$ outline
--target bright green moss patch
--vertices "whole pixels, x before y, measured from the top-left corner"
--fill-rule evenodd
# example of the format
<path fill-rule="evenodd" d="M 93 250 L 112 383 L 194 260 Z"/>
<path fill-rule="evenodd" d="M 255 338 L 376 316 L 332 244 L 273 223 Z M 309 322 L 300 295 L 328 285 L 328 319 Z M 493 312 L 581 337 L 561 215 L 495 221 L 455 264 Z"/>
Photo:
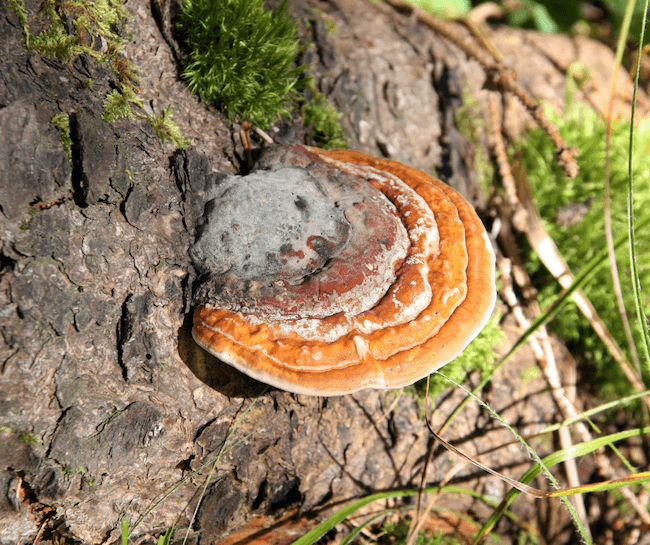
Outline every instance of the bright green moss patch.
<path fill-rule="evenodd" d="M 21 26 L 23 27 L 23 31 L 26 36 L 29 36 L 28 17 L 25 5 L 23 0 L 8 0 L 8 6 L 17 16 L 19 20 Z"/>
<path fill-rule="evenodd" d="M 143 98 L 139 93 L 139 79 L 134 65 L 120 54 L 125 44 L 125 22 L 130 18 L 122 0 L 47 0 L 42 4 L 39 12 L 30 19 L 23 0 L 9 0 L 9 6 L 17 16 L 25 34 L 25 45 L 46 57 L 58 59 L 66 64 L 79 55 L 87 55 L 99 63 L 108 63 L 121 85 L 121 89 L 112 91 L 105 98 L 103 119 L 109 123 L 122 118 L 136 119 L 132 107 L 142 107 Z M 168 138 L 181 150 L 190 142 L 183 137 L 173 119 L 170 106 L 159 116 L 137 114 L 150 122 L 163 142 Z M 56 114 L 51 121 L 58 129 L 69 161 L 71 161 L 71 144 L 68 114 Z M 30 27 L 44 29 L 36 34 L 31 33 Z M 90 77 L 84 84 L 87 89 L 93 85 Z"/>
<path fill-rule="evenodd" d="M 184 0 L 181 27 L 191 51 L 183 73 L 191 91 L 197 94 L 204 100 L 219 105 L 230 120 L 240 122 L 246 119 L 264 130 L 281 115 L 289 116 L 302 84 L 302 75 L 306 67 L 294 67 L 294 61 L 299 48 L 295 25 L 286 13 L 286 0 L 275 10 L 265 10 L 263 0 Z"/>
<path fill-rule="evenodd" d="M 311 126 L 310 136 L 318 146 L 325 149 L 346 148 L 349 146 L 349 140 L 345 134 L 341 125 L 340 120 L 343 114 L 339 112 L 331 102 L 321 93 L 317 93 L 311 101 L 304 105 L 304 120 L 306 125 Z"/>
<path fill-rule="evenodd" d="M 574 274 L 597 253 L 605 249 L 604 204 L 605 122 L 590 106 L 568 102 L 572 106 L 559 118 L 547 113 L 558 127 L 563 138 L 579 149 L 580 155 L 577 159 L 580 169 L 578 177 L 572 180 L 565 177 L 557 164 L 553 145 L 541 130 L 530 131 L 527 139 L 519 144 L 536 204 L 544 220 L 544 227 L 551 236 Z M 593 369 L 592 377 L 599 391 L 608 398 L 630 393 L 628 382 L 586 320 L 573 304 L 568 304 L 549 326 L 567 342 L 576 355 L 582 355 Z M 620 120 L 615 123 L 611 144 L 610 166 L 613 237 L 627 232 L 627 169 L 630 127 L 628 122 Z M 629 351 L 617 305 L 609 267 L 605 266 L 598 271 L 584 290 L 609 330 L 620 345 Z M 635 129 L 635 194 L 637 217 L 646 217 L 650 210 L 650 119 L 645 119 Z M 528 251 L 527 268 L 539 290 L 539 298 L 542 308 L 548 307 L 562 290 L 533 252 Z M 647 314 L 650 310 L 650 233 L 637 232 L 641 284 L 644 289 L 642 304 Z M 616 254 L 624 297 L 637 341 L 640 329 L 634 318 L 628 249 L 626 245 Z M 574 224 L 559 226 L 555 218 L 571 204 L 582 203 L 585 215 Z"/>
<path fill-rule="evenodd" d="M 137 87 L 139 82 L 134 65 L 119 54 L 125 41 L 121 34 L 128 15 L 122 0 L 47 0 L 42 4 L 39 12 L 30 20 L 23 0 L 11 0 L 10 6 L 17 15 L 24 30 L 26 47 L 37 51 L 45 57 L 56 58 L 65 63 L 69 62 L 78 55 L 86 55 L 92 58 L 98 63 L 108 63 L 123 87 L 123 92 L 114 91 L 112 95 L 120 94 L 120 97 L 108 95 L 105 104 L 113 109 L 105 114 L 105 119 L 112 120 L 122 117 L 133 118 L 131 104 L 140 106 L 142 100 L 137 97 Z M 44 29 L 34 35 L 30 30 L 32 26 Z"/>
<path fill-rule="evenodd" d="M 146 116 L 146 118 L 152 126 L 157 135 L 163 143 L 168 140 L 172 142 L 178 150 L 184 150 L 190 145 L 191 141 L 183 136 L 178 125 L 174 122 L 172 105 L 169 105 L 168 108 L 164 109 L 161 115 L 157 116 L 154 115 Z"/>
<path fill-rule="evenodd" d="M 121 118 L 135 119 L 131 106 L 133 104 L 142 107 L 142 98 L 138 97 L 133 89 L 129 87 L 125 87 L 121 93 L 117 90 L 112 91 L 106 98 L 104 102 L 104 113 L 102 117 L 104 121 L 111 122 Z"/>
<path fill-rule="evenodd" d="M 66 154 L 69 164 L 72 165 L 72 142 L 70 134 L 70 124 L 69 115 L 65 113 L 61 113 L 53 116 L 51 120 L 52 124 L 56 127 L 59 132 L 62 144 Z"/>
<path fill-rule="evenodd" d="M 87 54 L 99 62 L 115 63 L 124 41 L 120 34 L 124 21 L 129 17 L 122 0 L 46 0 L 42 5 L 40 10 L 30 22 L 23 0 L 11 0 L 9 4 L 12 10 L 16 13 L 25 32 L 25 45 L 47 57 L 56 58 L 67 64 L 75 55 Z M 119 73 L 122 82 L 135 78 L 133 66 L 129 63 Z M 37 34 L 32 34 L 30 30 L 31 25 L 45 28 Z M 105 47 L 94 47 L 103 40 Z"/>
<path fill-rule="evenodd" d="M 484 328 L 459 356 L 440 370 L 446 376 L 458 383 L 462 383 L 471 372 L 478 370 L 483 379 L 494 366 L 497 357 L 496 349 L 505 339 L 505 334 L 499 325 L 499 315 L 489 320 Z M 429 393 L 433 398 L 451 387 L 449 381 L 438 373 L 433 373 L 430 377 Z M 423 379 L 410 388 L 419 391 L 423 391 L 427 380 Z"/>

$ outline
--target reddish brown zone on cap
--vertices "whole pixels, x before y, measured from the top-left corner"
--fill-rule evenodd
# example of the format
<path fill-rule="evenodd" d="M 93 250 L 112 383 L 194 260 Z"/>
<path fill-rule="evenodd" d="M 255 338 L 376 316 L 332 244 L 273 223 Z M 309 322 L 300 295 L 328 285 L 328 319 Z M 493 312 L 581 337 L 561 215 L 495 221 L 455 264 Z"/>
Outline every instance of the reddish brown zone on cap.
<path fill-rule="evenodd" d="M 313 160 L 333 160 L 387 172 L 399 178 L 420 194 L 434 212 L 440 233 L 440 254 L 429 259 L 427 280 L 432 290 L 432 301 L 414 320 L 367 333 L 354 329 L 333 343 L 306 339 L 301 336 L 298 322 L 266 323 L 227 311 L 202 306 L 195 310 L 193 334 L 198 343 L 212 353 L 255 378 L 294 392 L 316 395 L 335 395 L 352 392 L 366 387 L 395 388 L 410 384 L 432 372 L 458 355 L 483 326 L 489 317 L 495 301 L 494 258 L 483 226 L 473 209 L 462 196 L 450 187 L 420 171 L 395 162 L 345 150 L 324 150 L 305 148 Z M 385 319 L 391 320 L 391 297 L 398 293 L 407 302 L 411 292 L 405 288 L 416 282 L 411 269 L 404 266 L 398 271 L 396 283 L 378 305 L 354 318 L 359 322 L 380 322 Z M 323 332 L 338 326 L 350 318 L 336 314 L 320 321 Z M 402 210 L 401 215 L 405 223 L 414 220 Z M 384 186 L 380 189 L 391 199 L 390 191 Z"/>
<path fill-rule="evenodd" d="M 288 247 L 281 247 L 280 250 L 280 255 L 288 257 L 297 257 L 300 259 L 304 259 L 305 255 L 303 250 L 297 250 L 299 251 L 294 250 L 292 246 L 289 245 Z M 286 265 L 286 260 L 284 262 Z"/>
<path fill-rule="evenodd" d="M 353 209 L 362 218 L 363 228 L 357 235 L 350 238 L 345 246 L 341 249 L 323 237 L 313 235 L 307 241 L 307 246 L 319 254 L 333 256 L 323 270 L 315 270 L 311 277 L 305 277 L 300 284 L 283 283 L 282 298 L 261 298 L 260 303 L 283 313 L 288 320 L 300 313 L 300 308 L 312 306 L 314 301 L 318 300 L 324 305 L 335 299 L 342 307 L 354 305 L 358 297 L 353 290 L 363 286 L 369 272 L 377 268 L 378 259 L 389 265 L 392 257 L 389 259 L 397 240 L 396 226 L 400 227 L 398 215 L 383 204 L 371 201 L 363 201 L 354 204 Z M 393 273 L 401 266 L 403 259 L 397 259 L 393 267 Z M 292 252 L 299 254 L 303 252 Z"/>

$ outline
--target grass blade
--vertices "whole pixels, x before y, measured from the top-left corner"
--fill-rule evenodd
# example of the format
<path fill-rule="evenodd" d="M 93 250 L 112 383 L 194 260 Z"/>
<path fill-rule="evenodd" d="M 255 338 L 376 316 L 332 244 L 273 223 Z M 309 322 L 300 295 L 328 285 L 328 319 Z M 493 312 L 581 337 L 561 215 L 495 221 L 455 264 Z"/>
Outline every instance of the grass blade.
<path fill-rule="evenodd" d="M 647 427 L 623 431 L 618 433 L 594 439 L 588 442 L 575 445 L 568 449 L 558 451 L 551 454 L 542 459 L 544 466 L 549 467 L 561 463 L 570 458 L 577 458 L 588 454 L 604 446 L 610 445 L 618 441 L 648 433 L 650 432 L 650 426 Z M 520 493 L 517 489 L 513 489 L 506 496 L 499 507 L 490 517 L 482 529 L 480 534 L 475 543 L 477 543 L 491 531 L 498 522 L 503 513 Z M 539 465 L 535 465 L 528 470 L 519 481 L 525 484 L 529 484 L 534 478 L 540 474 L 542 470 Z M 636 474 L 636 476 L 642 475 L 641 482 L 647 482 L 650 477 L 643 474 Z M 562 491 L 558 490 L 553 492 L 559 495 Z"/>
<path fill-rule="evenodd" d="M 630 130 L 628 165 L 628 216 L 629 248 L 631 265 L 632 283 L 635 301 L 635 309 L 642 333 L 642 338 L 645 354 L 646 373 L 650 373 L 650 335 L 647 320 L 644 313 L 641 301 L 641 289 L 636 252 L 636 232 L 634 202 L 633 165 L 634 143 L 634 119 L 635 115 L 640 67 L 643 51 L 643 44 L 648 11 L 648 0 L 644 4 L 643 21 L 639 42 L 634 82 L 634 88 L 632 100 Z"/>

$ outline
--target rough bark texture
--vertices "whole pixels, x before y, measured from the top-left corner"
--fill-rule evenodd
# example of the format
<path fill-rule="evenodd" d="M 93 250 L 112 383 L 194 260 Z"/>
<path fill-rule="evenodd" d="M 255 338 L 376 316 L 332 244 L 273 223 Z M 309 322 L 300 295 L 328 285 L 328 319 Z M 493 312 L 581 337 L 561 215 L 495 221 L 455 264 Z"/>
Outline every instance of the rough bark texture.
<path fill-rule="evenodd" d="M 365 392 L 329 400 L 268 391 L 238 420 L 263 387 L 206 354 L 193 343 L 189 331 L 195 275 L 188 256 L 193 219 L 186 198 L 187 185 L 206 183 L 220 173 L 237 173 L 243 153 L 235 130 L 214 110 L 188 94 L 147 2 L 128 1 L 133 39 L 124 52 L 141 69 L 147 110 L 157 113 L 172 103 L 179 126 L 195 145 L 182 153 L 161 142 L 144 120 L 102 122 L 104 96 L 118 84 L 110 70 L 81 57 L 66 65 L 24 48 L 22 30 L 14 13 L 0 3 L 0 330 L 0 543 L 31 543 L 44 520 L 49 523 L 43 541 L 56 533 L 78 543 L 115 542 L 118 538 L 123 514 L 133 523 L 163 494 L 215 456 L 234 429 L 194 521 L 195 541 L 209 544 L 246 525 L 253 515 L 276 516 L 298 507 L 300 513 L 325 513 L 333 503 L 390 487 L 418 484 L 430 440 L 414 398 L 406 394 L 392 407 L 383 392 Z M 325 3 L 307 0 L 290 5 L 309 44 L 304 53 L 319 86 L 345 113 L 343 120 L 354 148 L 375 155 L 382 154 L 425 170 L 433 169 L 479 204 L 485 200 L 474 180 L 473 146 L 453 124 L 465 88 L 484 104 L 480 66 L 426 28 L 384 6 L 355 0 Z M 534 362 L 525 349 L 518 361 L 499 374 L 485 398 L 524 435 L 553 420 L 555 408 L 539 378 L 521 382 L 520 374 Z M 551 61 L 526 32 L 494 35 L 529 89 L 561 107 L 564 61 Z M 155 535 L 175 522 L 187 526 L 210 468 L 192 477 L 152 511 L 134 533 Z M 446 437 L 469 454 L 502 444 L 510 438 L 475 404 L 464 411 Z M 514 445 L 482 460 L 496 468 L 521 474 L 528 457 Z M 507 487 L 492 477 L 477 478 L 476 471 L 466 467 L 455 476 L 493 497 L 501 497 Z M 61 112 L 71 114 L 72 160 L 70 165 L 51 116 Z M 298 121 L 277 125 L 271 136 L 284 141 L 303 141 L 305 130 Z M 441 399 L 434 419 L 441 423 L 463 395 L 453 391 Z M 450 506 L 481 516 L 486 508 L 465 496 L 446 500 Z M 441 451 L 427 478 L 434 483 L 453 465 Z M 514 509 L 529 520 L 538 516 L 533 504 L 521 500 Z M 539 67 L 518 49 L 525 46 L 541 59 Z M 544 93 L 539 93 L 539 74 L 546 74 Z M 337 32 L 327 33 L 325 21 L 333 22 Z"/>

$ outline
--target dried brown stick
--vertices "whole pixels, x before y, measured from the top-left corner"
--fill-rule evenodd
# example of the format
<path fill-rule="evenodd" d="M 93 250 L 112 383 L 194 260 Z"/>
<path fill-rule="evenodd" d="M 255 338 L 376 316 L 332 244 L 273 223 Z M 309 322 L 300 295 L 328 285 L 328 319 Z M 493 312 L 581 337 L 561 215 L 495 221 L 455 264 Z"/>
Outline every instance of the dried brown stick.
<path fill-rule="evenodd" d="M 564 420 L 578 416 L 578 411 L 566 396 L 555 365 L 549 366 L 548 353 L 552 354 L 548 344 L 545 351 L 534 335 L 529 342 L 551 387 L 550 389 Z M 511 307 L 513 313 L 524 330 L 529 321 L 526 317 L 514 291 L 510 279 L 510 263 L 508 259 L 499 258 L 498 267 L 502 274 L 501 279 L 504 284 L 500 294 Z M 645 489 L 641 490 L 638 497 L 630 487 L 622 487 L 619 491 L 631 504 L 643 522 L 647 524 L 650 522 L 650 515 L 645 507 L 648 499 L 643 496 Z M 600 471 L 606 479 L 620 478 L 610 460 L 603 452 L 601 447 L 600 452 L 596 452 L 597 464 Z M 591 433 L 584 422 L 575 422 L 573 428 L 583 442 L 589 442 L 592 438 Z M 564 436 L 560 436 L 562 444 L 569 439 L 564 431 Z M 544 328 L 542 328 L 544 334 L 547 342 L 548 338 Z M 571 472 L 577 470 L 573 468 Z"/>
<path fill-rule="evenodd" d="M 489 98 L 490 117 L 489 122 L 490 133 L 492 141 L 492 150 L 505 191 L 506 202 L 510 208 L 510 215 L 509 220 L 518 231 L 523 232 L 526 227 L 527 214 L 517 195 L 517 187 L 511 171 L 506 151 L 506 146 L 501 129 L 501 122 L 499 116 L 496 93 L 490 93 Z"/>
<path fill-rule="evenodd" d="M 490 128 L 493 141 L 493 151 L 505 190 L 507 203 L 510 207 L 510 222 L 519 232 L 524 232 L 543 263 L 565 289 L 570 285 L 574 278 L 556 246 L 544 228 L 539 213 L 532 200 L 532 193 L 527 181 L 526 174 L 520 161 L 515 162 L 517 182 L 513 176 L 506 153 L 500 125 L 499 116 L 495 97 L 490 95 Z M 629 380 L 638 391 L 644 390 L 643 383 L 628 361 L 620 347 L 598 315 L 592 304 L 580 289 L 572 295 L 578 307 L 621 367 Z M 650 406 L 650 400 L 645 400 L 647 405 Z"/>
<path fill-rule="evenodd" d="M 545 326 L 543 326 L 529 338 L 529 343 L 549 385 L 551 393 L 564 419 L 575 416 L 577 411 L 567 398 L 558 373 L 556 362 Z M 498 265 L 503 285 L 502 293 L 505 297 L 522 329 L 527 329 L 531 322 L 525 314 L 514 292 L 510 275 L 510 260 L 505 258 L 501 257 Z M 569 486 L 576 487 L 580 485 L 576 460 L 572 458 L 564 461 L 564 465 Z M 590 532 L 587 512 L 582 494 L 576 494 L 571 500 L 586 530 Z M 573 445 L 569 428 L 563 427 L 558 431 L 561 449 L 568 449 Z M 583 422 L 577 422 L 576 427 L 585 441 L 590 437 L 590 433 Z M 533 313 L 538 316 L 539 312 L 538 305 L 533 304 Z"/>
<path fill-rule="evenodd" d="M 573 282 L 574 278 L 553 241 L 543 227 L 540 214 L 532 201 L 532 193 L 520 164 L 515 163 L 514 174 L 517 181 L 517 188 L 519 200 L 527 210 L 528 218 L 526 234 L 531 245 L 547 268 L 565 289 Z M 646 388 L 599 316 L 591 303 L 580 289 L 572 294 L 576 304 L 622 368 L 628 379 L 639 392 Z M 565 420 L 577 416 L 577 412 L 566 396 L 559 396 L 559 376 L 556 368 L 547 367 L 544 371 L 552 391 Z M 650 516 L 640 500 L 630 488 L 622 488 L 621 492 L 634 508 L 645 523 L 650 520 Z M 601 452 L 596 454 L 599 468 L 606 478 L 615 478 L 619 476 L 606 456 Z M 574 427 L 583 442 L 591 440 L 592 435 L 582 422 L 581 425 Z M 650 406 L 650 399 L 644 398 L 645 405 Z"/>
<path fill-rule="evenodd" d="M 521 161 L 515 161 L 514 176 L 507 160 L 501 134 L 496 102 L 491 96 L 491 128 L 495 140 L 493 149 L 506 190 L 507 206 L 501 205 L 502 222 L 506 229 L 502 229 L 500 243 L 508 255 L 516 262 L 521 261 L 518 248 L 511 233 L 508 238 L 509 217 L 522 207 L 527 220 L 521 229 L 526 235 L 543 262 L 565 289 L 574 279 L 553 241 L 543 227 L 540 216 L 532 200 L 532 195 Z M 578 414 L 567 395 L 559 377 L 546 331 L 542 327 L 540 340 L 531 339 L 531 344 L 549 384 L 556 402 L 565 420 Z M 589 320 L 594 329 L 620 364 L 628 378 L 637 389 L 643 389 L 643 385 L 590 302 L 580 290 L 573 294 L 578 307 Z M 509 298 L 506 280 L 500 295 L 513 306 L 513 313 L 523 326 L 528 323 L 512 289 Z M 644 522 L 650 518 L 643 506 L 643 501 L 627 488 L 622 492 Z M 600 471 L 609 478 L 615 478 L 617 473 L 603 451 L 596 454 Z M 514 277 L 523 293 L 529 292 L 530 280 L 523 267 L 513 267 Z M 591 440 L 591 434 L 583 422 L 573 427 L 583 442 Z M 569 482 L 573 487 L 577 481 L 577 469 L 574 464 L 565 464 Z M 569 428 L 561 428 L 559 433 L 563 449 L 571 444 Z M 583 521 L 586 516 L 582 499 L 579 495 L 577 508 Z M 509 267 L 509 261 L 499 263 L 499 269 L 505 274 Z M 539 315 L 539 307 L 536 301 L 532 301 L 531 309 L 534 315 Z M 650 405 L 650 400 L 644 399 L 646 405 Z M 512 184 L 516 184 L 514 196 Z"/>

